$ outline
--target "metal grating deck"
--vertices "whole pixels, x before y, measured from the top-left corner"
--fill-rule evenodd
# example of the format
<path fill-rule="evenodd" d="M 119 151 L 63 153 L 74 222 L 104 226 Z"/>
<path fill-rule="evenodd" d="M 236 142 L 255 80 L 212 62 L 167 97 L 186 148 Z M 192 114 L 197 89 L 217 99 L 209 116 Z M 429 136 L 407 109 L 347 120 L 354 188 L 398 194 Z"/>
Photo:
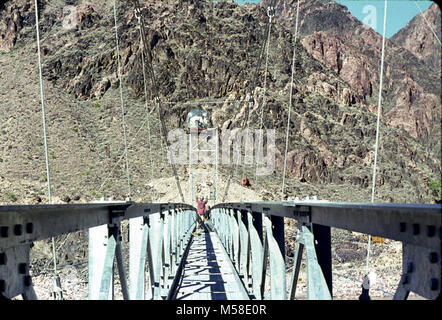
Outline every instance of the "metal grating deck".
<path fill-rule="evenodd" d="M 242 300 L 249 299 L 247 293 L 234 268 L 230 259 L 222 246 L 216 233 L 212 232 L 202 232 L 194 236 L 184 266 L 181 282 L 176 296 L 176 300 Z"/>

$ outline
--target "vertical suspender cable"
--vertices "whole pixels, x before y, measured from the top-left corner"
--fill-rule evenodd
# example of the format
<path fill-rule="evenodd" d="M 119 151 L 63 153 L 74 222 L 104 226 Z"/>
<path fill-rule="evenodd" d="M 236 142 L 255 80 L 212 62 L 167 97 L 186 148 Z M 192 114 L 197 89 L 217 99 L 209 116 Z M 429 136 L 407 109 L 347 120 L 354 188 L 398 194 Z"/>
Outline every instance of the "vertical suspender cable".
<path fill-rule="evenodd" d="M 268 33 L 266 49 L 265 74 L 264 72 L 263 96 L 260 113 L 260 130 L 262 130 L 263 126 L 263 119 L 264 107 L 266 100 L 267 77 L 269 52 L 270 40 L 270 39 L 272 20 L 274 13 L 274 7 L 268 7 L 267 10 L 267 14 L 269 19 L 268 23 L 269 25 L 268 29 Z M 257 171 L 258 173 L 258 163 L 256 158 L 255 179 L 255 186 L 256 186 L 255 190 L 257 190 L 258 176 Z"/>
<path fill-rule="evenodd" d="M 148 104 L 148 100 L 146 74 L 145 68 L 144 45 L 143 41 L 142 32 L 141 16 L 137 16 L 138 21 L 138 25 L 140 29 L 141 56 L 143 76 L 143 81 L 145 101 L 146 114 L 147 126 L 148 144 L 149 152 L 149 156 L 151 168 L 151 178 L 152 184 L 154 179 L 154 170 L 152 152 L 151 140 L 150 121 L 150 112 Z M 153 188 L 153 201 L 157 200 L 157 196 L 156 193 L 155 188 Z"/>
<path fill-rule="evenodd" d="M 147 45 L 145 40 L 144 27 L 144 23 L 142 19 L 141 20 L 142 30 L 141 35 L 143 38 L 143 42 L 145 53 L 145 57 L 147 58 L 148 70 L 152 86 L 152 95 L 154 98 L 156 107 L 158 110 L 160 125 L 160 133 L 162 137 L 167 148 L 169 148 L 169 143 L 168 143 L 166 127 L 162 117 L 161 102 L 159 98 L 159 92 L 152 64 L 152 56 L 150 51 Z M 175 165 L 173 161 L 169 161 L 172 171 L 174 175 L 177 188 L 180 195 L 181 200 L 184 204 L 185 201 L 177 171 Z M 136 10 L 140 11 L 140 6 L 137 0 L 133 0 Z"/>
<path fill-rule="evenodd" d="M 122 115 L 122 119 L 123 135 L 125 151 L 125 161 L 127 181 L 128 191 L 128 197 L 131 198 L 131 186 L 130 181 L 129 162 L 128 157 L 127 138 L 126 133 L 125 112 L 123 94 L 122 82 L 121 69 L 120 55 L 119 44 L 117 21 L 116 4 L 116 0 L 114 0 L 113 5 L 115 29 L 116 42 L 117 58 L 117 64 L 118 70 L 117 68 L 119 83 L 120 101 L 121 105 Z"/>
<path fill-rule="evenodd" d="M 292 103 L 293 87 L 295 67 L 296 52 L 297 38 L 298 25 L 299 7 L 299 0 L 297 2 L 296 20 L 295 25 L 294 46 L 292 62 L 291 79 L 290 87 L 289 104 L 286 133 L 286 138 L 284 158 L 283 177 L 281 193 L 282 200 L 284 200 L 285 185 L 285 181 L 287 162 L 288 142 L 290 125 L 291 111 Z"/>
<path fill-rule="evenodd" d="M 252 80 L 252 85 L 249 87 L 253 90 L 256 88 L 256 84 L 258 79 L 259 73 L 260 68 L 265 49 L 265 45 L 267 37 L 266 32 L 270 29 L 266 29 L 264 33 L 261 48 L 260 54 L 258 60 Z M 226 197 L 227 197 L 230 186 L 231 180 L 237 169 L 237 164 L 233 164 L 230 169 L 229 175 L 227 180 L 227 184 L 222 198 L 221 202 L 225 202 Z M 242 130 L 247 128 L 247 132 L 248 132 L 250 120 L 250 107 L 253 105 L 252 98 L 250 98 L 249 103 L 246 109 L 245 118 L 242 125 Z M 274 0 L 270 6 L 274 8 L 276 0 Z M 254 94 L 252 90 L 250 93 L 251 97 Z"/>
<path fill-rule="evenodd" d="M 385 48 L 386 19 L 387 15 L 387 0 L 385 0 L 384 9 L 383 32 L 381 55 L 380 81 L 379 88 L 378 99 L 377 116 L 376 135 L 375 150 L 373 170 L 372 186 L 371 199 L 371 203 L 374 203 L 375 191 L 376 178 L 377 160 L 379 140 L 380 115 L 381 113 L 382 90 L 383 78 L 384 54 Z M 368 275 L 369 265 L 369 261 L 371 242 L 371 235 L 369 235 L 368 240 L 367 254 L 366 261 L 366 275 Z"/>
<path fill-rule="evenodd" d="M 248 110 L 249 115 L 245 118 L 247 118 L 246 127 L 246 137 L 244 141 L 244 164 L 241 171 L 241 179 L 244 178 L 245 178 L 245 169 L 246 161 L 245 163 L 247 153 L 247 149 L 246 148 L 249 142 L 250 130 L 250 122 L 251 118 L 250 116 L 250 110 L 251 110 L 250 106 L 254 104 L 250 100 Z M 244 193 L 242 192 L 241 191 L 240 198 L 240 202 L 243 202 L 244 199 L 243 198 Z M 238 158 L 239 157 L 238 162 L 241 161 L 242 154 L 241 153 L 241 149 L 239 152 Z M 241 145 L 238 146 L 241 148 Z"/>
<path fill-rule="evenodd" d="M 50 172 L 48 152 L 47 132 L 45 111 L 44 96 L 42 73 L 41 53 L 40 42 L 39 25 L 38 4 L 38 0 L 35 0 L 35 7 L 36 29 L 38 56 L 39 73 L 40 93 L 41 98 L 42 118 L 43 126 L 44 144 L 45 156 L 46 168 L 48 191 L 48 196 L 49 204 L 52 204 L 52 198 L 50 176 Z M 59 278 L 57 274 L 57 266 L 56 253 L 55 240 L 52 236 L 52 246 L 54 269 L 54 282 L 53 293 L 54 299 L 58 300 L 62 299 L 62 294 L 60 286 L 60 282 Z"/>
<path fill-rule="evenodd" d="M 264 75 L 263 95 L 263 99 L 260 112 L 260 129 L 262 129 L 263 121 L 263 112 L 265 101 L 266 95 L 267 81 L 268 61 L 269 49 L 269 45 L 271 29 L 274 7 L 270 5 L 267 9 L 268 21 L 267 38 L 264 45 L 266 46 L 266 55 Z M 248 115 L 247 128 L 247 137 L 249 136 L 250 124 L 251 119 Z M 242 170 L 242 174 L 241 178 L 245 178 L 245 162 Z M 257 180 L 257 164 L 256 162 L 255 179 L 255 184 Z M 241 193 L 241 203 L 243 200 L 243 193 Z M 246 138 L 245 145 L 246 146 L 248 142 L 248 138 Z M 245 150 L 244 159 L 245 160 L 247 150 Z"/>

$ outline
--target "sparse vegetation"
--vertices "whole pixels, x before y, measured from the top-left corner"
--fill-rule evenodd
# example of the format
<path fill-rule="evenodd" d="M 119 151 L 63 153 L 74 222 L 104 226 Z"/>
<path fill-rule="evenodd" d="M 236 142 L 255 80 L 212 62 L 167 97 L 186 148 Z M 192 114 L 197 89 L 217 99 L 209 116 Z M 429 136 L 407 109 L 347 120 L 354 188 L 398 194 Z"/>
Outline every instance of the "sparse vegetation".
<path fill-rule="evenodd" d="M 6 196 L 10 201 L 15 202 L 18 200 L 17 196 L 13 193 L 9 191 L 7 193 L 6 191 Z"/>
<path fill-rule="evenodd" d="M 439 201 L 442 199 L 442 180 L 434 180 L 429 183 L 429 187 L 434 197 Z"/>

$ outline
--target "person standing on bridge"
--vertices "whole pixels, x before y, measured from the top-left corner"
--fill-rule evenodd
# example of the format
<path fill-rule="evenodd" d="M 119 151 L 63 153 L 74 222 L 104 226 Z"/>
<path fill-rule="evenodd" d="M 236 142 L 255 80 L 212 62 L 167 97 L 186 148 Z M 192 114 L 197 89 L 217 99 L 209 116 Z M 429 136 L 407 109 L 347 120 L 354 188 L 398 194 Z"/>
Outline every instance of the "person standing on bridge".
<path fill-rule="evenodd" d="M 203 197 L 199 198 L 197 195 L 196 199 L 197 205 L 197 229 L 201 227 L 206 230 L 202 217 L 204 216 L 207 210 L 206 209 L 206 205 L 208 201 L 208 197 L 206 197 L 203 201 Z"/>

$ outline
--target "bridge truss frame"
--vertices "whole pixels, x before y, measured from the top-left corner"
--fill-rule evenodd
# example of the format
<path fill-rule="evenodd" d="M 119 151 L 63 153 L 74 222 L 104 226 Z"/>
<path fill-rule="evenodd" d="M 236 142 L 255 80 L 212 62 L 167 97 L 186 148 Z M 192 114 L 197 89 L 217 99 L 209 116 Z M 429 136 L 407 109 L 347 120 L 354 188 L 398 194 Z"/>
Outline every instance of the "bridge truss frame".
<path fill-rule="evenodd" d="M 116 259 L 124 299 L 143 299 L 145 291 L 145 267 L 147 258 L 149 274 L 148 295 L 154 299 L 160 299 L 167 295 L 174 275 L 179 272 L 181 258 L 185 252 L 195 225 L 195 208 L 189 205 L 180 203 L 137 203 L 129 202 L 53 205 L 32 205 L 0 206 L 0 298 L 10 299 L 19 295 L 26 299 L 37 299 L 29 272 L 30 260 L 30 250 L 32 242 L 82 230 L 89 229 L 89 299 L 113 299 L 113 273 L 114 259 Z M 129 285 L 127 281 L 121 247 L 121 222 L 129 218 Z"/>
<path fill-rule="evenodd" d="M 344 229 L 403 242 L 402 276 L 393 299 L 406 299 L 411 291 L 429 299 L 436 299 L 440 295 L 441 277 L 441 205 L 349 203 L 315 202 L 247 202 L 218 204 L 211 209 L 211 226 L 217 234 L 237 271 L 251 299 L 294 299 L 302 257 L 305 249 L 307 277 L 307 299 L 331 299 L 333 295 L 332 281 L 331 228 Z M 166 299 L 174 289 L 195 225 L 195 208 L 187 204 L 173 203 L 155 203 L 111 202 L 86 204 L 0 206 L 0 293 L 3 298 L 12 298 L 20 294 L 25 299 L 37 299 L 32 286 L 32 279 L 29 273 L 29 255 L 32 242 L 89 228 L 90 243 L 89 254 L 89 299 L 112 299 L 114 259 L 116 259 L 124 299 L 144 299 L 145 288 L 152 299 Z M 286 282 L 286 267 L 284 219 L 295 219 L 298 223 L 298 232 L 293 270 L 289 288 Z M 126 280 L 121 247 L 120 227 L 122 221 L 129 218 L 129 285 Z M 270 295 L 265 294 L 267 266 L 270 272 Z M 149 273 L 149 284 L 145 287 L 145 263 L 146 259 Z"/>
<path fill-rule="evenodd" d="M 441 205 L 352 203 L 308 202 L 258 202 L 224 203 L 214 206 L 211 210 L 213 225 L 252 298 L 261 299 L 265 298 L 282 300 L 295 298 L 296 289 L 303 251 L 306 251 L 307 291 L 307 298 L 315 300 L 331 299 L 333 295 L 332 272 L 331 228 L 338 228 L 386 238 L 399 241 L 403 243 L 402 262 L 402 275 L 394 296 L 395 300 L 407 299 L 410 292 L 414 292 L 425 298 L 434 299 L 440 296 L 441 278 L 441 222 L 442 218 Z M 284 219 L 295 219 L 298 223 L 298 231 L 292 276 L 289 290 L 287 290 L 284 226 Z M 266 297 L 264 287 L 266 283 L 266 269 L 268 265 L 270 269 L 270 295 Z"/>

